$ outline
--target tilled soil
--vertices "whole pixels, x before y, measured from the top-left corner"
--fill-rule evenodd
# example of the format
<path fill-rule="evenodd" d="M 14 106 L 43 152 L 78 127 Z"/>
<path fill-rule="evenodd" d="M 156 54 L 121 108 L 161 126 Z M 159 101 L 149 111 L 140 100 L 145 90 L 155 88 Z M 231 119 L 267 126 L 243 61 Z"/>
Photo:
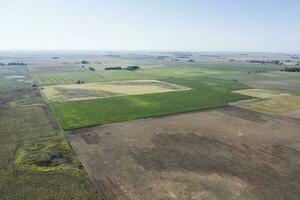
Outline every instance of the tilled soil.
<path fill-rule="evenodd" d="M 76 130 L 68 136 L 74 149 L 78 155 L 99 192 L 104 199 L 290 199 L 300 199 L 300 153 L 297 148 L 300 144 L 300 123 L 296 120 L 285 119 L 230 106 L 225 108 L 157 118 L 132 121 Z"/>

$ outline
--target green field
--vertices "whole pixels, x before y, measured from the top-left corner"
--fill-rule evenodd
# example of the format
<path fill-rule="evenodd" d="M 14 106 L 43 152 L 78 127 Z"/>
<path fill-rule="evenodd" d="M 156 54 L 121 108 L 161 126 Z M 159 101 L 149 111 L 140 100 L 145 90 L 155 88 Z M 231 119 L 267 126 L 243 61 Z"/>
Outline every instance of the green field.
<path fill-rule="evenodd" d="M 287 91 L 293 94 L 300 95 L 300 87 L 297 86 L 300 84 L 300 73 L 279 72 L 285 66 L 268 64 L 253 64 L 245 62 L 230 62 L 222 60 L 218 61 L 201 61 L 193 63 L 181 62 L 174 62 L 158 61 L 154 62 L 139 60 L 138 61 L 122 59 L 108 60 L 105 66 L 111 66 L 112 63 L 118 66 L 126 66 L 126 64 L 141 63 L 142 69 L 134 72 L 130 72 L 125 70 L 119 71 L 106 71 L 100 68 L 95 71 L 83 70 L 79 65 L 77 70 L 73 69 L 68 71 L 57 71 L 49 69 L 43 73 L 34 70 L 32 71 L 34 81 L 41 86 L 52 85 L 74 84 L 78 80 L 83 80 L 88 83 L 108 81 L 123 80 L 157 79 L 163 79 L 173 77 L 211 77 L 221 79 L 231 80 L 235 79 L 244 84 L 257 88 L 270 89 L 283 91 Z M 259 71 L 264 71 L 264 73 L 260 73 Z"/>
<path fill-rule="evenodd" d="M 158 79 L 170 77 L 180 77 L 203 76 L 211 76 L 225 74 L 230 73 L 225 71 L 214 69 L 209 69 L 193 67 L 176 67 L 166 67 L 148 68 L 142 69 L 138 71 L 132 72 L 124 70 L 118 71 L 106 71 L 102 70 L 96 71 L 88 71 L 84 70 L 82 71 L 45 73 L 39 74 L 35 74 L 34 77 L 35 82 L 42 86 L 45 85 L 56 85 L 71 84 L 75 84 L 77 80 L 83 80 L 88 83 L 104 81 L 125 80 Z M 234 73 L 232 70 L 230 74 Z"/>
<path fill-rule="evenodd" d="M 135 119 L 164 115 L 197 110 L 222 106 L 229 102 L 247 98 L 247 97 L 240 95 L 231 93 L 230 91 L 250 88 L 235 81 L 227 81 L 208 78 L 191 77 L 189 78 L 168 78 L 160 80 L 167 82 L 176 84 L 192 88 L 192 90 L 154 94 L 140 95 L 132 96 L 114 97 L 103 99 L 86 100 L 51 103 L 51 106 L 55 114 L 62 126 L 66 130 L 100 124 L 110 123 Z"/>

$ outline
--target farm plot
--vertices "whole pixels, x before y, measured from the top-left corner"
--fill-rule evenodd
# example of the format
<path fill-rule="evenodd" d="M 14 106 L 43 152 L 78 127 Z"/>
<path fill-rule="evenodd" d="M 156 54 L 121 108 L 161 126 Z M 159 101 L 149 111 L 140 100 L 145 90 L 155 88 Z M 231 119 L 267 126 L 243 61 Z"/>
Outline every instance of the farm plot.
<path fill-rule="evenodd" d="M 242 104 L 239 106 L 249 109 L 262 112 L 266 112 L 268 113 L 286 115 L 292 117 L 300 119 L 300 96 L 287 96 L 283 97 L 278 97 L 264 100 L 256 102 Z"/>
<path fill-rule="evenodd" d="M 161 81 L 170 83 L 173 88 L 173 84 L 180 85 L 186 88 L 191 88 L 190 90 L 186 90 L 151 94 L 135 95 L 93 99 L 76 101 L 52 102 L 50 103 L 53 110 L 62 127 L 66 130 L 101 124 L 103 124 L 142 118 L 172 114 L 208 108 L 224 106 L 229 102 L 238 100 L 247 99 L 248 97 L 238 94 L 230 93 L 234 90 L 246 89 L 248 87 L 237 82 L 233 81 L 227 81 L 205 78 L 194 77 L 192 78 L 172 78 L 164 79 Z"/>
<path fill-rule="evenodd" d="M 270 90 L 262 89 L 248 89 L 246 90 L 241 90 L 233 91 L 233 93 L 237 93 L 243 95 L 254 97 L 258 98 L 265 99 L 277 97 L 291 96 L 289 95 L 291 94 L 279 92 Z"/>
<path fill-rule="evenodd" d="M 42 91 L 48 100 L 53 101 L 67 101 L 88 99 L 103 98 L 111 97 L 116 96 L 137 95 L 142 94 L 148 94 L 166 92 L 186 90 L 189 90 L 190 88 L 155 80 L 135 80 L 133 81 L 122 81 L 106 82 L 102 82 L 83 84 L 59 85 L 42 87 Z"/>
<path fill-rule="evenodd" d="M 300 80 L 300 73 L 298 73 L 280 72 L 279 70 L 277 71 L 269 71 L 265 73 L 250 73 L 250 75 L 247 71 L 242 73 L 234 74 L 227 74 L 221 75 L 218 77 L 231 80 L 234 79 L 240 81 L 240 82 L 251 86 L 251 87 L 272 90 L 281 91 L 285 93 L 286 92 L 296 95 L 300 95 L 300 86 L 299 88 Z M 260 69 L 264 69 L 264 66 L 261 66 Z M 243 69 L 238 69 L 236 70 L 240 71 Z M 246 70 L 251 70 L 251 67 Z"/>
<path fill-rule="evenodd" d="M 300 124 L 295 120 L 272 117 L 272 116 L 235 107 L 227 107 L 208 111 L 176 115 L 152 119 L 139 120 L 95 127 L 75 130 L 68 137 L 73 147 L 83 164 L 97 189 L 104 200 L 121 199 L 176 199 L 180 200 L 191 199 L 220 199 L 224 200 L 239 199 L 255 199 L 259 200 L 268 199 L 285 199 L 294 200 L 299 199 L 300 183 L 300 175 L 299 171 L 300 155 L 296 147 L 300 146 L 300 139 L 299 134 Z"/>

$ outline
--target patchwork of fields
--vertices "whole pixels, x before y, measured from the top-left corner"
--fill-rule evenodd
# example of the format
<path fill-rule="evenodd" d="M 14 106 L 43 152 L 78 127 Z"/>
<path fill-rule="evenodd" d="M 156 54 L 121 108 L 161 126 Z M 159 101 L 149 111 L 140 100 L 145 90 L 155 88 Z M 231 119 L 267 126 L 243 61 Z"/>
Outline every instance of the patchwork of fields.
<path fill-rule="evenodd" d="M 248 98 L 248 97 L 232 93 L 233 90 L 247 89 L 248 87 L 237 82 L 233 81 L 227 81 L 208 78 L 202 78 L 195 77 L 191 78 L 174 78 L 162 79 L 161 81 L 186 87 L 192 89 L 188 90 L 150 94 L 116 97 L 87 100 L 74 101 L 54 102 L 50 103 L 53 110 L 60 123 L 65 130 L 96 125 L 130 120 L 134 119 L 152 117 L 182 112 L 193 111 L 201 109 L 217 107 L 223 106 L 232 101 L 234 101 Z"/>
<path fill-rule="evenodd" d="M 96 71 L 89 71 L 83 70 L 79 71 L 63 72 L 36 73 L 33 77 L 36 83 L 41 86 L 50 85 L 54 85 L 75 84 L 77 80 L 82 80 L 88 83 L 109 81 L 132 80 L 155 79 L 159 79 L 171 77 L 183 77 L 206 76 L 211 76 L 224 74 L 231 73 L 231 74 L 236 72 L 232 71 L 226 71 L 215 69 L 209 69 L 193 67 L 158 67 L 156 68 L 145 68 L 135 72 L 125 71 L 127 70 L 115 71 L 106 71 L 102 70 Z"/>
<path fill-rule="evenodd" d="M 282 66 L 274 65 L 253 64 L 239 61 L 231 62 L 221 57 L 188 63 L 186 58 L 163 60 L 155 59 L 157 55 L 128 55 L 127 59 L 123 54 L 119 58 L 101 57 L 90 55 L 90 63 L 83 67 L 81 63 L 82 57 L 66 55 L 62 59 L 36 58 L 28 58 L 28 66 L 8 67 L 0 67 L 0 199 L 70 199 L 98 199 L 100 194 L 101 198 L 106 200 L 121 199 L 210 199 L 242 199 L 287 199 L 296 200 L 300 195 L 299 158 L 300 144 L 299 132 L 300 108 L 300 73 L 279 72 Z M 135 71 L 104 71 L 105 66 L 123 66 L 127 65 L 140 65 L 142 69 Z M 94 188 L 85 171 L 86 169 L 94 185 Z M 97 71 L 89 71 L 89 66 L 94 67 Z M 79 162 L 73 150 L 79 157 Z"/>

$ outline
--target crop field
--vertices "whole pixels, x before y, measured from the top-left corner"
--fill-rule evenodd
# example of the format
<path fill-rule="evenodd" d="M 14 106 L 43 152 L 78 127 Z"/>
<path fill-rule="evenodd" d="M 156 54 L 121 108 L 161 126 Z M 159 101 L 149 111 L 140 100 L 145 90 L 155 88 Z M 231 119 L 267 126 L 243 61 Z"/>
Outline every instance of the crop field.
<path fill-rule="evenodd" d="M 98 196 L 84 169 L 74 153 L 68 142 L 64 138 L 63 132 L 53 116 L 50 110 L 37 89 L 31 87 L 30 79 L 30 75 L 25 67 L 1 67 L 0 70 L 0 166 L 0 199 L 97 199 Z"/>
<path fill-rule="evenodd" d="M 291 95 L 287 93 L 283 93 L 275 91 L 263 89 L 245 89 L 247 90 L 242 90 L 232 91 L 235 93 L 248 96 L 264 99 L 279 97 L 289 96 Z"/>
<path fill-rule="evenodd" d="M 193 67 L 184 67 L 186 68 L 178 67 L 158 67 L 154 68 L 145 68 L 135 72 L 131 72 L 126 70 L 114 71 L 106 71 L 102 70 L 94 71 L 89 71 L 85 70 L 69 72 L 39 73 L 34 74 L 34 81 L 38 84 L 42 86 L 49 85 L 54 85 L 75 84 L 77 80 L 82 80 L 88 83 L 108 81 L 125 80 L 159 79 L 163 78 L 172 77 L 182 77 L 205 76 L 210 76 L 223 74 L 230 73 L 225 71 L 214 69 L 209 69 Z"/>
<path fill-rule="evenodd" d="M 53 101 L 70 101 L 88 99 L 102 98 L 106 98 L 116 96 L 122 96 L 133 95 L 146 94 L 166 92 L 176 91 L 189 90 L 190 88 L 185 87 L 160 81 L 154 80 L 134 80 L 132 81 L 122 81 L 106 82 L 102 82 L 83 84 L 58 85 L 42 87 L 42 92 L 48 100 Z"/>
<path fill-rule="evenodd" d="M 300 194 L 300 175 L 299 171 L 300 157 L 298 149 L 300 142 L 299 132 L 300 126 L 299 121 L 280 118 L 235 107 L 227 107 L 206 111 L 182 114 L 152 119 L 138 120 L 82 129 L 74 130 L 68 137 L 75 151 L 79 157 L 96 187 L 103 199 L 109 200 L 116 199 L 175 199 L 181 200 L 190 199 L 218 199 L 227 200 L 237 199 L 241 200 L 248 199 L 262 200 L 267 199 L 282 199 L 297 200 Z"/>
<path fill-rule="evenodd" d="M 186 87 L 191 88 L 191 90 L 150 94 L 126 96 L 76 101 L 52 102 L 51 105 L 54 112 L 62 127 L 66 130 L 100 124 L 104 124 L 141 118 L 151 117 L 203 109 L 224 106 L 229 102 L 249 98 L 242 95 L 232 93 L 231 91 L 236 90 L 247 89 L 248 87 L 237 82 L 233 81 L 228 81 L 206 78 L 192 77 L 194 78 L 174 78 L 162 79 L 161 81 Z"/>
<path fill-rule="evenodd" d="M 293 73 L 276 71 L 273 69 L 264 73 L 254 73 L 242 72 L 237 74 L 233 74 L 221 75 L 218 77 L 230 80 L 234 79 L 239 81 L 245 84 L 255 88 L 266 89 L 272 90 L 281 91 L 285 93 L 289 93 L 293 94 L 298 95 L 300 94 L 300 87 L 298 87 L 300 83 L 300 73 Z M 265 68 L 261 68 L 259 69 L 263 69 Z M 248 69 L 249 71 L 252 69 Z"/>
<path fill-rule="evenodd" d="M 269 99 L 256 102 L 241 104 L 242 107 L 253 110 L 257 111 L 270 113 L 277 114 L 281 114 L 300 119 L 300 96 L 287 96 L 285 97 L 277 97 Z"/>

